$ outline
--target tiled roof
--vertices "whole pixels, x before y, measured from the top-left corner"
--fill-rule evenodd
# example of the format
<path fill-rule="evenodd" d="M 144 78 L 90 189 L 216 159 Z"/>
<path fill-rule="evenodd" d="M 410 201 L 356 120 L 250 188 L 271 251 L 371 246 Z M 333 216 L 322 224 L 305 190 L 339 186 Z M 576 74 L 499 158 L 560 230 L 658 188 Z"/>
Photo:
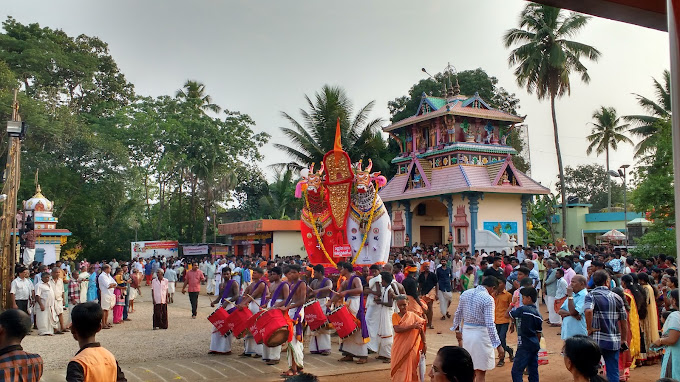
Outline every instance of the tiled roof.
<path fill-rule="evenodd" d="M 495 170 L 497 174 L 496 166 L 505 162 L 498 162 L 487 166 L 459 165 L 435 169 L 432 171 L 431 188 L 406 189 L 409 178 L 407 175 L 398 175 L 392 178 L 385 187 L 381 189 L 379 193 L 383 201 L 388 202 L 390 201 L 429 197 L 445 194 L 473 191 L 496 193 L 527 194 L 549 194 L 549 189 L 542 186 L 521 172 L 513 168 L 515 174 L 522 186 L 501 186 L 492 184 L 491 173 Z M 494 166 L 490 170 L 489 166 Z"/>
<path fill-rule="evenodd" d="M 447 102 L 446 99 L 438 97 L 427 97 L 427 99 L 434 108 L 437 109 L 437 110 L 446 105 Z"/>
<path fill-rule="evenodd" d="M 496 162 L 489 164 L 486 166 L 489 178 L 492 183 L 495 179 L 498 173 L 503 166 L 504 164 L 503 160 L 498 162 Z"/>
<path fill-rule="evenodd" d="M 451 102 L 449 105 L 449 110 L 443 105 L 436 110 L 429 113 L 410 117 L 383 128 L 384 132 L 392 131 L 398 128 L 437 117 L 449 114 L 459 116 L 463 116 L 488 119 L 492 120 L 519 123 L 524 121 L 524 118 L 496 109 L 491 109 L 468 107 L 464 107 L 465 102 Z M 445 99 L 437 97 L 427 97 L 427 100 L 435 107 Z"/>

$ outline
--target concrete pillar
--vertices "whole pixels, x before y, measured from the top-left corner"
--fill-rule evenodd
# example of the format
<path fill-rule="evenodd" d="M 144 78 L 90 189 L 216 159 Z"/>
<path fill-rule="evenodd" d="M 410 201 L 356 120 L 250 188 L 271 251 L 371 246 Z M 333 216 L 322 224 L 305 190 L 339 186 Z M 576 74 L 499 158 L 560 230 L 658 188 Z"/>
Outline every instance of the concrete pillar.
<path fill-rule="evenodd" d="M 407 200 L 402 202 L 402 204 L 405 208 L 405 234 L 408 235 L 410 242 L 409 240 L 409 245 L 413 245 L 412 226 L 412 219 L 411 204 L 409 200 Z"/>
<path fill-rule="evenodd" d="M 678 185 L 680 181 L 680 118 L 678 113 L 680 112 L 680 95 L 678 85 L 678 79 L 680 75 L 680 38 L 678 30 L 678 21 L 680 14 L 680 2 L 672 0 L 667 0 L 667 6 L 668 30 L 670 46 L 671 90 L 672 128 L 673 161 L 674 175 L 674 184 Z M 674 187 L 674 198 L 676 206 L 680 204 L 680 187 Z M 675 228 L 676 243 L 680 243 L 680 229 Z M 680 221 L 680 209 L 675 208 L 675 217 L 676 221 Z M 675 254 L 680 262 L 680 251 Z"/>
<path fill-rule="evenodd" d="M 471 254 L 474 254 L 476 242 L 476 231 L 478 227 L 477 217 L 479 209 L 478 203 L 480 198 L 483 198 L 483 193 L 479 192 L 470 192 L 465 194 L 468 200 L 470 215 L 470 250 Z"/>
<path fill-rule="evenodd" d="M 525 247 L 529 245 L 528 244 L 527 219 L 528 203 L 533 199 L 532 195 L 522 195 L 521 198 L 522 225 L 523 239 L 523 243 L 516 243 Z"/>

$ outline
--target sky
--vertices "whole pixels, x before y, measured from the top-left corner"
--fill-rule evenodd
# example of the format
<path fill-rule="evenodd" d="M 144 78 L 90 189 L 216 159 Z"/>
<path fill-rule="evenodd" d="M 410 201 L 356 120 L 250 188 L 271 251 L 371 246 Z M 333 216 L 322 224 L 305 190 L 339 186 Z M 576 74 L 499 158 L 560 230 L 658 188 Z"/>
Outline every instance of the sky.
<path fill-rule="evenodd" d="M 325 84 L 343 86 L 356 109 L 375 100 L 371 117 L 389 120 L 388 101 L 406 94 L 412 85 L 424 78 L 423 66 L 432 74 L 442 71 L 449 62 L 460 71 L 479 67 L 499 79 L 499 84 L 520 98 L 519 115 L 527 115 L 532 177 L 552 189 L 558 178 L 549 101 L 540 102 L 517 85 L 507 61 L 509 50 L 502 45 L 502 37 L 505 31 L 518 25 L 518 17 L 526 2 L 521 0 L 449 0 L 409 1 L 404 0 L 342 1 L 297 0 L 293 1 L 177 0 L 122 0 L 112 1 L 66 0 L 55 1 L 31 0 L 13 1 L 1 0 L 0 15 L 13 17 L 24 24 L 37 22 L 73 35 L 83 34 L 97 36 L 108 43 L 112 55 L 138 94 L 156 96 L 175 93 L 187 79 L 202 81 L 215 103 L 227 109 L 249 114 L 256 123 L 255 130 L 270 133 L 272 142 L 287 142 L 279 127 L 289 126 L 281 116 L 282 111 L 299 117 L 299 110 L 306 107 L 304 95 L 312 96 Z M 593 17 L 589 25 L 574 39 L 598 48 L 603 53 L 598 63 L 585 62 L 592 80 L 587 86 L 573 76 L 571 95 L 559 100 L 556 108 L 564 166 L 605 162 L 604 156 L 586 155 L 593 112 L 601 106 L 614 106 L 620 115 L 642 113 L 632 92 L 653 97 L 652 76 L 660 80 L 663 69 L 669 69 L 668 33 Z M 611 168 L 634 163 L 632 146 L 624 146 L 610 156 Z M 289 159 L 269 143 L 262 151 L 265 157 L 261 167 Z"/>

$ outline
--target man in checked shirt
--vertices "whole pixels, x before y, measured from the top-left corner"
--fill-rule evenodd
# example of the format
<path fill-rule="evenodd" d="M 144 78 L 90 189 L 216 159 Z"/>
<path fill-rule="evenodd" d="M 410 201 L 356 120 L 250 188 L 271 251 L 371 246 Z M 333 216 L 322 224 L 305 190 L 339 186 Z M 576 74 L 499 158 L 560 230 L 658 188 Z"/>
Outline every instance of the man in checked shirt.
<path fill-rule="evenodd" d="M 475 382 L 484 382 L 486 372 L 493 369 L 495 364 L 494 348 L 498 351 L 499 357 L 502 352 L 501 343 L 496 330 L 495 323 L 494 300 L 491 294 L 498 285 L 499 281 L 496 277 L 485 277 L 480 285 L 473 289 L 467 290 L 461 295 L 458 307 L 455 313 L 451 330 L 455 331 L 459 344 L 469 352 L 472 358 L 475 371 Z"/>

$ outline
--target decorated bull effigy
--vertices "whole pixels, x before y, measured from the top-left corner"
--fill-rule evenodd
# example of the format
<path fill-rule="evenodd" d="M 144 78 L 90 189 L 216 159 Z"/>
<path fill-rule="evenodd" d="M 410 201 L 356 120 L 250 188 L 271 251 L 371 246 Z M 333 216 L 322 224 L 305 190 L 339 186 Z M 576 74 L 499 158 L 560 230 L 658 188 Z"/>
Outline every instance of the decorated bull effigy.
<path fill-rule="evenodd" d="M 297 185 L 295 195 L 304 199 L 303 210 L 301 216 L 301 232 L 304 245 L 311 263 L 335 268 L 338 262 L 345 261 L 358 266 L 384 263 L 388 260 L 391 237 L 390 217 L 378 193 L 379 189 L 387 183 L 387 179 L 378 172 L 371 173 L 372 161 L 368 159 L 368 165 L 363 169 L 361 159 L 353 165 L 347 153 L 342 150 L 340 138 L 340 126 L 338 121 L 334 149 L 325 154 L 319 170 L 315 172 L 315 163 L 300 171 L 301 179 Z"/>

